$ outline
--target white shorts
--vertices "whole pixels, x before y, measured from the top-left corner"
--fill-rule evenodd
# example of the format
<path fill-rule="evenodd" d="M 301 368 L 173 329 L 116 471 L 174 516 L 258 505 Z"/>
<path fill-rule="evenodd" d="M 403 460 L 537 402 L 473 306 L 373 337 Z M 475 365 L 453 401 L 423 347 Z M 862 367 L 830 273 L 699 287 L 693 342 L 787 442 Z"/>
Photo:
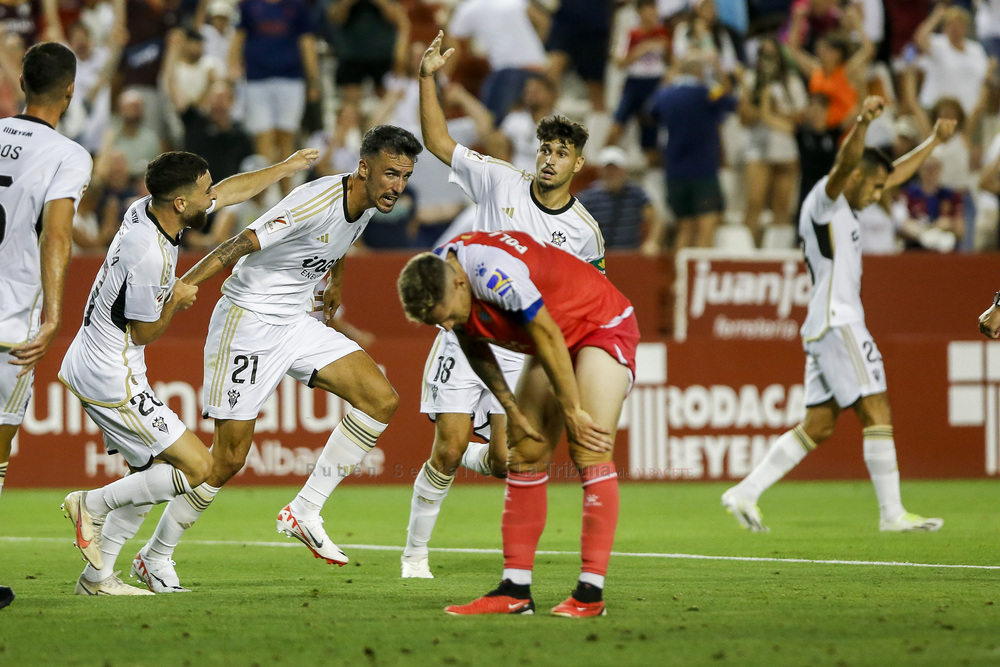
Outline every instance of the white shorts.
<path fill-rule="evenodd" d="M 849 407 L 862 397 L 886 392 L 887 386 L 882 357 L 870 334 L 863 323 L 854 323 L 829 329 L 820 339 L 803 343 L 806 353 L 805 384 L 805 405 L 812 407 L 834 398 L 841 408 Z"/>
<path fill-rule="evenodd" d="M 34 369 L 20 378 L 16 376 L 25 367 L 8 363 L 13 357 L 9 353 L 9 348 L 1 348 L 0 353 L 0 405 L 0 425 L 20 425 L 23 420 L 28 402 L 32 394 Z"/>
<path fill-rule="evenodd" d="M 462 350 L 455 334 L 449 331 L 440 330 L 426 361 L 423 377 L 420 410 L 434 420 L 437 414 L 468 414 L 473 418 L 474 428 L 481 437 L 488 438 L 489 414 L 504 414 L 503 408 L 472 368 Z M 526 359 L 525 355 L 490 345 L 511 391 L 515 391 Z"/>
<path fill-rule="evenodd" d="M 306 87 L 304 80 L 298 79 L 271 78 L 260 80 L 248 81 L 246 85 L 246 115 L 244 126 L 250 134 L 257 134 L 272 130 L 281 130 L 287 132 L 297 132 L 300 127 L 305 107 Z"/>
<path fill-rule="evenodd" d="M 358 344 L 304 312 L 282 325 L 269 324 L 261 320 L 252 312 L 237 306 L 224 295 L 217 304 L 211 318 L 204 356 L 203 416 L 219 419 L 253 420 L 257 418 L 261 407 L 286 374 L 311 387 L 315 374 L 324 367 L 354 352 L 362 350 Z"/>
<path fill-rule="evenodd" d="M 185 425 L 175 413 L 156 397 L 147 385 L 141 393 L 134 394 L 131 400 L 117 407 L 105 407 L 82 401 L 83 409 L 102 430 L 106 448 L 109 454 L 120 453 L 131 467 L 141 469 L 148 467 L 156 457 L 180 438 L 187 429 Z"/>

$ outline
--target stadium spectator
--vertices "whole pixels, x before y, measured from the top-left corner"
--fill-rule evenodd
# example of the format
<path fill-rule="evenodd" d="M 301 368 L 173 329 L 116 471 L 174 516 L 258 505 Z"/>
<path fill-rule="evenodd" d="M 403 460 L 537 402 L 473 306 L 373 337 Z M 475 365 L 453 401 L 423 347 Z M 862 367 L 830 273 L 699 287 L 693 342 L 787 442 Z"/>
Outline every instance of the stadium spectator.
<path fill-rule="evenodd" d="M 237 15 L 234 5 L 226 0 L 200 0 L 199 5 L 199 13 L 195 15 L 194 25 L 200 32 L 204 41 L 204 51 L 206 56 L 213 58 L 222 63 L 228 63 L 232 39 L 235 35 L 235 26 Z M 203 16 L 200 10 L 204 7 Z"/>
<path fill-rule="evenodd" d="M 495 123 L 501 123 L 521 94 L 525 82 L 532 72 L 542 71 L 546 65 L 546 54 L 541 40 L 532 23 L 529 13 L 539 11 L 537 6 L 527 4 L 521 0 L 467 0 L 457 6 L 450 19 L 448 31 L 451 38 L 459 40 L 460 52 L 471 53 L 470 42 L 474 40 L 484 48 L 491 70 L 482 86 L 480 99 L 494 116 Z"/>
<path fill-rule="evenodd" d="M 924 57 L 921 62 L 925 74 L 919 97 L 920 104 L 925 109 L 930 109 L 942 97 L 953 97 L 959 100 L 966 114 L 971 114 L 977 104 L 984 78 L 988 68 L 988 58 L 982 45 L 967 37 L 970 21 L 970 13 L 959 7 L 942 4 L 937 4 L 931 13 L 920 25 L 914 35 L 914 41 Z M 933 32 L 940 26 L 942 31 L 939 35 Z"/>
<path fill-rule="evenodd" d="M 638 118 L 640 130 L 640 147 L 648 152 L 654 152 L 656 145 L 656 127 L 644 112 L 647 103 L 667 71 L 667 56 L 670 52 L 670 32 L 658 17 L 657 0 L 637 0 L 636 9 L 640 24 L 628 32 L 616 47 L 614 64 L 625 72 L 626 77 L 621 97 L 614 115 L 614 121 L 607 140 L 608 144 L 618 144 L 627 124 L 633 118 Z"/>
<path fill-rule="evenodd" d="M 587 211 L 598 221 L 607 249 L 636 250 L 641 248 L 644 255 L 652 256 L 659 253 L 665 233 L 665 221 L 656 211 L 642 187 L 630 181 L 628 177 L 626 152 L 616 146 L 607 146 L 598 153 L 596 161 L 600 169 L 600 178 L 576 197 Z M 645 228 L 645 242 L 642 234 Z"/>
<path fill-rule="evenodd" d="M 728 79 L 717 72 L 724 83 L 707 84 L 703 79 L 706 63 L 704 57 L 691 54 L 681 59 L 678 76 L 655 93 L 651 101 L 651 114 L 669 135 L 663 151 L 663 163 L 667 180 L 668 202 L 677 220 L 676 248 L 693 247 L 711 247 L 725 206 L 719 179 L 720 157 L 721 153 L 719 127 L 727 114 L 736 108 L 736 98 L 729 94 Z"/>
<path fill-rule="evenodd" d="M 169 102 L 162 93 L 159 84 L 163 58 L 166 52 L 168 34 L 181 23 L 176 9 L 180 0 L 126 0 L 125 14 L 128 39 L 122 60 L 118 84 L 123 88 L 129 88 L 143 97 L 145 111 L 143 123 L 159 137 L 168 138 L 170 130 L 168 123 Z"/>
<path fill-rule="evenodd" d="M 680 21 L 674 29 L 672 44 L 672 54 L 675 62 L 694 52 L 716 58 L 719 62 L 723 72 L 730 73 L 734 71 L 739 61 L 731 38 L 725 27 L 718 19 L 714 0 L 695 0 L 690 15 Z"/>
<path fill-rule="evenodd" d="M 555 103 L 558 96 L 558 89 L 555 83 L 545 75 L 532 73 L 525 82 L 519 107 L 508 114 L 496 129 L 490 132 L 487 144 L 489 153 L 493 156 L 511 163 L 517 168 L 530 172 L 535 170 L 536 151 L 538 146 L 536 131 L 537 123 L 543 118 L 556 112 Z"/>
<path fill-rule="evenodd" d="M 20 37 L 24 48 L 31 46 L 38 40 L 40 33 L 40 16 L 38 4 L 32 0 L 6 0 L 0 3 L 0 35 L 16 35 Z"/>
<path fill-rule="evenodd" d="M 410 28 L 406 11 L 398 0 L 332 0 L 326 8 L 328 21 L 334 28 L 332 46 L 337 58 L 336 83 L 346 105 L 359 105 L 362 100 L 362 85 L 367 82 L 373 85 L 380 97 L 383 90 L 383 80 L 393 67 L 395 50 L 401 33 L 403 42 L 407 42 Z"/>
<path fill-rule="evenodd" d="M 799 174 L 799 157 L 795 134 L 795 123 L 803 114 L 808 103 L 807 93 L 799 77 L 789 72 L 777 41 L 771 37 L 759 40 L 756 68 L 746 76 L 740 97 L 739 114 L 743 125 L 747 128 L 744 155 L 746 165 L 747 201 L 744 223 L 753 234 L 758 245 L 762 238 L 760 217 L 766 206 L 772 211 L 774 226 L 791 226 L 792 200 Z"/>
<path fill-rule="evenodd" d="M 801 121 L 795 125 L 795 138 L 799 156 L 800 183 L 798 204 L 796 210 L 800 208 L 807 194 L 818 181 L 829 172 L 833 165 L 836 156 L 840 134 L 840 129 L 827 127 L 827 122 L 829 107 L 829 98 L 820 92 L 809 95 L 809 101 Z"/>
<path fill-rule="evenodd" d="M 229 82 L 218 80 L 211 85 L 201 105 L 187 100 L 185 106 L 176 106 L 184 126 L 184 150 L 202 156 L 209 164 L 214 179 L 221 180 L 240 172 L 241 162 L 254 153 L 252 139 L 242 126 L 233 120 L 234 96 Z"/>
<path fill-rule="evenodd" d="M 794 40 L 794 44 L 811 53 L 815 53 L 818 48 L 818 41 L 827 34 L 837 30 L 840 23 L 840 13 L 837 0 L 795 0 L 791 5 L 788 12 L 789 19 L 783 32 L 784 43 L 791 45 Z"/>
<path fill-rule="evenodd" d="M 96 153 L 110 122 L 111 112 L 111 85 L 118 68 L 127 37 L 124 27 L 124 14 L 122 13 L 115 28 L 109 34 L 105 44 L 99 44 L 95 42 L 87 25 L 81 22 L 73 24 L 68 30 L 68 45 L 77 57 L 77 68 L 74 98 L 60 124 L 60 129 L 69 137 L 77 141 L 91 153 Z"/>
<path fill-rule="evenodd" d="M 908 47 L 912 49 L 913 36 L 922 21 L 929 15 L 933 0 L 883 0 L 886 13 L 886 24 L 889 28 L 889 52 L 894 69 L 903 63 L 904 56 Z"/>
<path fill-rule="evenodd" d="M 918 177 L 902 190 L 906 211 L 905 217 L 900 226 L 899 232 L 906 242 L 906 249 L 926 249 L 941 252 L 952 252 L 965 236 L 963 202 L 961 194 L 941 185 L 942 161 L 933 155 L 926 159 L 919 169 Z"/>
<path fill-rule="evenodd" d="M 549 57 L 547 71 L 549 78 L 556 83 L 561 82 L 566 71 L 571 65 L 586 85 L 591 108 L 595 112 L 603 112 L 605 108 L 605 93 L 604 82 L 608 57 L 610 32 L 613 21 L 613 2 L 609 0 L 563 0 L 551 18 L 551 25 L 546 44 Z"/>
<path fill-rule="evenodd" d="M 0 117 L 10 117 L 20 112 L 24 104 L 24 95 L 20 85 L 22 59 L 25 53 L 25 45 L 22 37 L 15 33 L 4 33 L 0 29 Z"/>
<path fill-rule="evenodd" d="M 119 115 L 111 130 L 112 137 L 110 145 L 123 153 L 128 164 L 128 173 L 131 178 L 142 177 L 149 162 L 166 149 L 166 142 L 160 138 L 146 122 L 147 106 L 142 92 L 131 88 L 123 91 L 119 96 L 118 105 Z"/>
<path fill-rule="evenodd" d="M 239 5 L 240 19 L 230 50 L 229 71 L 232 81 L 238 80 L 237 72 L 245 72 L 247 112 L 245 121 L 247 129 L 254 137 L 256 151 L 272 163 L 278 163 L 283 156 L 292 153 L 307 100 L 313 102 L 319 101 L 321 96 L 318 61 L 309 8 L 304 0 L 245 0 Z M 291 180 L 286 179 L 279 184 L 283 193 L 287 194 L 292 188 Z"/>

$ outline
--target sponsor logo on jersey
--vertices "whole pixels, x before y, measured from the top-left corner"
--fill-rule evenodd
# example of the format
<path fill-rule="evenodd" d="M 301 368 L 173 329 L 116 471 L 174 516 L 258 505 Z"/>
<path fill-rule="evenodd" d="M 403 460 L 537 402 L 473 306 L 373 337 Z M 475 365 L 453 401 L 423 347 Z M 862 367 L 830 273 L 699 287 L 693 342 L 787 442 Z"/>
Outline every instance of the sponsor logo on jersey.
<path fill-rule="evenodd" d="M 268 234 L 276 233 L 285 229 L 290 226 L 290 218 L 287 213 L 286 213 L 265 223 L 264 227 Z"/>
<path fill-rule="evenodd" d="M 564 232 L 557 230 L 552 233 L 551 243 L 557 246 L 560 246 L 568 240 Z"/>
<path fill-rule="evenodd" d="M 168 433 L 168 428 L 163 418 L 158 416 L 152 422 L 152 426 L 157 429 L 164 433 Z"/>
<path fill-rule="evenodd" d="M 467 159 L 485 164 L 487 163 L 487 158 L 481 154 L 471 149 L 467 149 L 464 157 Z"/>
<path fill-rule="evenodd" d="M 329 234 L 324 234 L 315 238 L 315 239 L 324 243 L 328 243 L 329 241 Z"/>
<path fill-rule="evenodd" d="M 233 389 L 228 392 L 228 400 L 230 408 L 233 409 L 240 398 L 240 394 L 237 390 Z"/>
<path fill-rule="evenodd" d="M 487 283 L 487 288 L 494 292 L 501 297 L 505 296 L 510 290 L 513 285 L 511 278 L 498 268 L 494 270 Z"/>

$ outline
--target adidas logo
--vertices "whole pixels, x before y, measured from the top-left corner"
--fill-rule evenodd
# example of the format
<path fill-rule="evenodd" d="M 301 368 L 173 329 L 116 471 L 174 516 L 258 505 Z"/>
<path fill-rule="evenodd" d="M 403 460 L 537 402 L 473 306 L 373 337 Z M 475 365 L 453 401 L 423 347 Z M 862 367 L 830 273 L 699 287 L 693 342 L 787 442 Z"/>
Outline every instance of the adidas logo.
<path fill-rule="evenodd" d="M 315 238 L 315 239 L 324 243 L 328 243 L 329 241 L 329 234 L 324 234 Z"/>
<path fill-rule="evenodd" d="M 986 342 L 957 341 L 948 344 L 948 417 L 950 426 L 983 426 L 985 433 L 985 470 L 988 476 L 1000 474 L 1000 342 Z"/>
<path fill-rule="evenodd" d="M 512 207 L 506 207 L 502 209 L 504 213 L 505 213 L 511 218 L 513 218 L 514 212 L 514 208 Z"/>

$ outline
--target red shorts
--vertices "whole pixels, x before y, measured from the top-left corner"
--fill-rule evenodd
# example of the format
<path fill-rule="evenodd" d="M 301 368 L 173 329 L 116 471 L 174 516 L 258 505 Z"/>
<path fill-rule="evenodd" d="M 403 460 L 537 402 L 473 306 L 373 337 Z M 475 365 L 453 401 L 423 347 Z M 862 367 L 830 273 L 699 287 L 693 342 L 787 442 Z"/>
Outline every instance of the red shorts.
<path fill-rule="evenodd" d="M 636 369 L 635 362 L 637 347 L 640 337 L 636 316 L 632 313 L 615 326 L 597 329 L 587 335 L 570 349 L 571 358 L 575 361 L 577 355 L 583 347 L 594 347 L 604 350 L 623 365 L 627 367 L 630 373 L 630 385 L 634 382 Z"/>

